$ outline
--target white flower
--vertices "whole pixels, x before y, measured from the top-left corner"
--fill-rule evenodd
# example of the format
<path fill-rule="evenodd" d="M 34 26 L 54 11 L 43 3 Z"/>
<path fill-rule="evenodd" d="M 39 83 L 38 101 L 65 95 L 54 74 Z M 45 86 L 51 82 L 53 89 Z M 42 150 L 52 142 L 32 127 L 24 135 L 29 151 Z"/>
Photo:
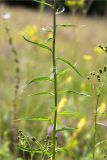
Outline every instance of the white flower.
<path fill-rule="evenodd" d="M 4 20 L 7 20 L 11 18 L 11 14 L 9 13 L 4 13 L 6 14 L 2 14 L 4 15 L 2 16 Z"/>

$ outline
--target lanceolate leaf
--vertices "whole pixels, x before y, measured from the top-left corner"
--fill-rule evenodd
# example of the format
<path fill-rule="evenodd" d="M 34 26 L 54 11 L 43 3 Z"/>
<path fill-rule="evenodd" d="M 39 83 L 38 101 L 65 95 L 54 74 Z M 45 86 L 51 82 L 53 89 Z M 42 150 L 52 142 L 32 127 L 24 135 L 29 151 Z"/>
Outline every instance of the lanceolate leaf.
<path fill-rule="evenodd" d="M 63 75 L 67 73 L 69 69 L 65 69 L 65 70 L 58 72 L 58 76 L 59 76 Z"/>
<path fill-rule="evenodd" d="M 40 47 L 48 50 L 52 52 L 52 49 L 49 47 L 43 44 L 39 43 L 29 40 L 23 36 L 23 37 L 26 41 L 36 45 Z"/>
<path fill-rule="evenodd" d="M 58 94 L 77 94 L 83 96 L 91 96 L 85 93 L 81 93 L 74 91 L 70 90 L 67 90 L 63 91 L 58 91 Z"/>
<path fill-rule="evenodd" d="M 56 130 L 56 132 L 69 131 L 73 131 L 77 128 L 70 128 L 66 127 L 68 128 L 63 128 Z"/>
<path fill-rule="evenodd" d="M 40 0 L 32 0 L 34 1 L 47 6 L 51 7 L 53 10 L 53 6 L 51 4 L 44 2 Z"/>
<path fill-rule="evenodd" d="M 67 150 L 68 149 L 62 147 L 60 148 L 56 148 L 56 150 L 54 151 L 59 152 L 66 152 Z"/>
<path fill-rule="evenodd" d="M 34 82 L 43 81 L 48 81 L 46 80 L 51 81 L 53 81 L 48 77 L 39 77 L 35 78 L 28 82 L 28 85 L 34 83 Z"/>
<path fill-rule="evenodd" d="M 79 76 L 83 77 L 80 72 L 76 69 L 74 65 L 72 64 L 67 60 L 61 57 L 57 57 L 58 60 L 62 61 L 70 66 Z"/>
<path fill-rule="evenodd" d="M 56 25 L 56 27 L 77 27 L 77 25 L 71 25 L 59 24 L 60 25 Z"/>
<path fill-rule="evenodd" d="M 53 97 L 54 93 L 50 92 L 38 92 L 40 93 L 35 93 L 28 96 L 32 96 L 43 95 L 52 95 Z"/>
<path fill-rule="evenodd" d="M 78 27 L 84 27 L 86 25 L 77 25 L 67 24 L 69 25 L 63 24 L 59 24 L 55 26 L 58 27 L 65 27 L 63 28 L 68 27 L 73 27 L 71 28 Z"/>
<path fill-rule="evenodd" d="M 49 118 L 37 117 L 24 117 L 26 118 L 22 118 L 15 120 L 18 121 L 24 120 L 33 121 L 50 121 L 50 119 Z"/>
<path fill-rule="evenodd" d="M 71 115 L 77 117 L 81 117 L 83 115 L 78 112 L 74 112 L 64 111 L 65 112 L 60 112 L 57 114 L 62 115 Z"/>

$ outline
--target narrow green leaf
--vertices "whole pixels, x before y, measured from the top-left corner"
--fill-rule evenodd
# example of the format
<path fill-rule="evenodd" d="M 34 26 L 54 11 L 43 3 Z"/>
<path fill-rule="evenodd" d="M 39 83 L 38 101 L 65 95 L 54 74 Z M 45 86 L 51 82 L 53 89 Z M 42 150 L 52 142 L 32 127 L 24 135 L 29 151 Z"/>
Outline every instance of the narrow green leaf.
<path fill-rule="evenodd" d="M 27 96 L 32 96 L 45 95 L 52 95 L 53 97 L 54 93 L 50 92 L 44 92 L 46 91 L 37 93 L 35 93 Z"/>
<path fill-rule="evenodd" d="M 80 72 L 76 69 L 74 65 L 72 64 L 67 60 L 61 57 L 57 57 L 58 60 L 62 61 L 70 66 L 79 76 L 83 77 Z"/>
<path fill-rule="evenodd" d="M 38 77 L 36 78 L 35 78 L 28 82 L 28 85 L 34 83 L 34 82 L 43 81 L 53 81 L 48 77 Z"/>
<path fill-rule="evenodd" d="M 78 112 L 74 112 L 64 111 L 65 112 L 60 112 L 57 114 L 62 115 L 71 115 L 77 117 L 81 117 L 83 115 Z"/>
<path fill-rule="evenodd" d="M 34 1 L 47 6 L 53 9 L 53 6 L 51 4 L 38 0 L 32 0 Z"/>
<path fill-rule="evenodd" d="M 71 25 L 59 24 L 60 25 L 56 25 L 56 27 L 77 27 L 77 25 Z"/>
<path fill-rule="evenodd" d="M 107 140 L 103 140 L 99 142 L 94 146 L 97 147 L 102 144 L 106 142 L 107 142 Z"/>
<path fill-rule="evenodd" d="M 68 149 L 62 147 L 60 148 L 56 148 L 56 150 L 54 151 L 59 152 L 66 152 L 67 150 Z"/>
<path fill-rule="evenodd" d="M 59 76 L 61 76 L 67 73 L 69 69 L 65 69 L 65 70 L 59 72 L 58 75 Z"/>
<path fill-rule="evenodd" d="M 65 128 L 57 129 L 56 132 L 69 131 L 73 131 L 77 128 L 67 128 L 69 127 Z"/>
<path fill-rule="evenodd" d="M 69 90 L 65 90 L 67 91 L 58 91 L 58 94 L 77 94 L 83 96 L 91 96 L 85 93 L 80 93 L 75 91 Z"/>
<path fill-rule="evenodd" d="M 68 27 L 73 27 L 71 28 L 78 27 L 85 27 L 85 25 L 77 25 L 67 24 L 69 25 L 63 24 L 59 24 L 55 26 L 58 27 L 65 27 L 63 28 Z"/>
<path fill-rule="evenodd" d="M 26 148 L 22 146 L 18 145 L 16 145 L 17 148 L 24 151 L 29 152 L 34 152 L 35 153 L 42 154 L 42 151 L 37 149 L 27 148 L 26 146 Z"/>
<path fill-rule="evenodd" d="M 15 121 L 27 120 L 30 121 L 50 121 L 50 119 L 49 118 L 39 117 L 26 117 L 24 118 L 16 119 Z"/>
<path fill-rule="evenodd" d="M 40 47 L 48 50 L 52 52 L 52 49 L 49 47 L 43 44 L 31 41 L 32 40 L 29 40 L 23 36 L 23 37 L 26 41 L 36 45 Z"/>

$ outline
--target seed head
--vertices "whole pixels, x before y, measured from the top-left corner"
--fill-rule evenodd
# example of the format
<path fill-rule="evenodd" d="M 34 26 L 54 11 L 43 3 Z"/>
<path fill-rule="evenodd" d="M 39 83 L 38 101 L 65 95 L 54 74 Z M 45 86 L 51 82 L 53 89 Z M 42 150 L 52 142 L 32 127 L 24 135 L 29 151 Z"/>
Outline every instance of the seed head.
<path fill-rule="evenodd" d="M 102 69 L 99 69 L 99 73 L 103 73 Z"/>
<path fill-rule="evenodd" d="M 104 67 L 104 72 L 106 72 L 107 71 L 107 67 L 105 65 Z"/>
<path fill-rule="evenodd" d="M 32 137 L 32 141 L 35 142 L 36 140 L 36 138 L 34 137 Z"/>

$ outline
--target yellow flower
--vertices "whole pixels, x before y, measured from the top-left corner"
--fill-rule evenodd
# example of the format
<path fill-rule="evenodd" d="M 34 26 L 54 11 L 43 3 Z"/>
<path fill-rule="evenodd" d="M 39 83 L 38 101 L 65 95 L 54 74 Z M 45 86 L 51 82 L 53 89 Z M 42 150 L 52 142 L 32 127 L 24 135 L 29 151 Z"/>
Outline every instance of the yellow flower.
<path fill-rule="evenodd" d="M 28 37 L 32 39 L 37 39 L 37 36 L 38 30 L 37 26 L 33 25 L 34 26 L 26 26 L 24 30 L 25 31 L 20 32 L 22 33 L 20 34 Z"/>
<path fill-rule="evenodd" d="M 91 61 L 92 60 L 92 56 L 88 55 L 84 55 L 83 58 L 85 61 Z"/>
<path fill-rule="evenodd" d="M 79 0 L 78 2 L 78 6 L 81 7 L 83 7 L 85 3 L 85 0 Z"/>
<path fill-rule="evenodd" d="M 51 33 L 48 34 L 48 39 L 53 38 L 53 34 Z"/>
<path fill-rule="evenodd" d="M 76 1 L 74 0 L 69 0 L 67 1 L 66 2 L 67 7 L 68 6 L 72 6 L 72 7 L 76 6 Z"/>
<path fill-rule="evenodd" d="M 104 113 L 104 112 L 106 109 L 106 102 L 104 100 L 99 107 L 98 112 L 99 113 Z"/>
<path fill-rule="evenodd" d="M 58 112 L 64 107 L 67 102 L 67 97 L 65 96 L 63 96 L 58 105 Z"/>
<path fill-rule="evenodd" d="M 83 119 L 80 119 L 79 123 L 77 125 L 77 130 L 73 133 L 72 138 L 75 139 L 82 130 L 86 124 L 86 118 L 81 118 Z"/>
<path fill-rule="evenodd" d="M 99 47 L 95 47 L 94 49 L 94 53 L 99 54 L 103 54 L 105 52 Z"/>
<path fill-rule="evenodd" d="M 67 147 L 67 149 L 71 149 L 75 148 L 78 144 L 78 140 L 77 139 L 73 139 L 75 140 L 68 142 Z"/>
<path fill-rule="evenodd" d="M 82 118 L 79 122 L 77 126 L 77 129 L 78 127 L 79 131 L 83 129 L 82 128 L 85 126 L 86 122 L 86 119 L 84 118 Z"/>
<path fill-rule="evenodd" d="M 80 85 L 81 89 L 85 89 L 85 83 L 82 82 Z"/>

